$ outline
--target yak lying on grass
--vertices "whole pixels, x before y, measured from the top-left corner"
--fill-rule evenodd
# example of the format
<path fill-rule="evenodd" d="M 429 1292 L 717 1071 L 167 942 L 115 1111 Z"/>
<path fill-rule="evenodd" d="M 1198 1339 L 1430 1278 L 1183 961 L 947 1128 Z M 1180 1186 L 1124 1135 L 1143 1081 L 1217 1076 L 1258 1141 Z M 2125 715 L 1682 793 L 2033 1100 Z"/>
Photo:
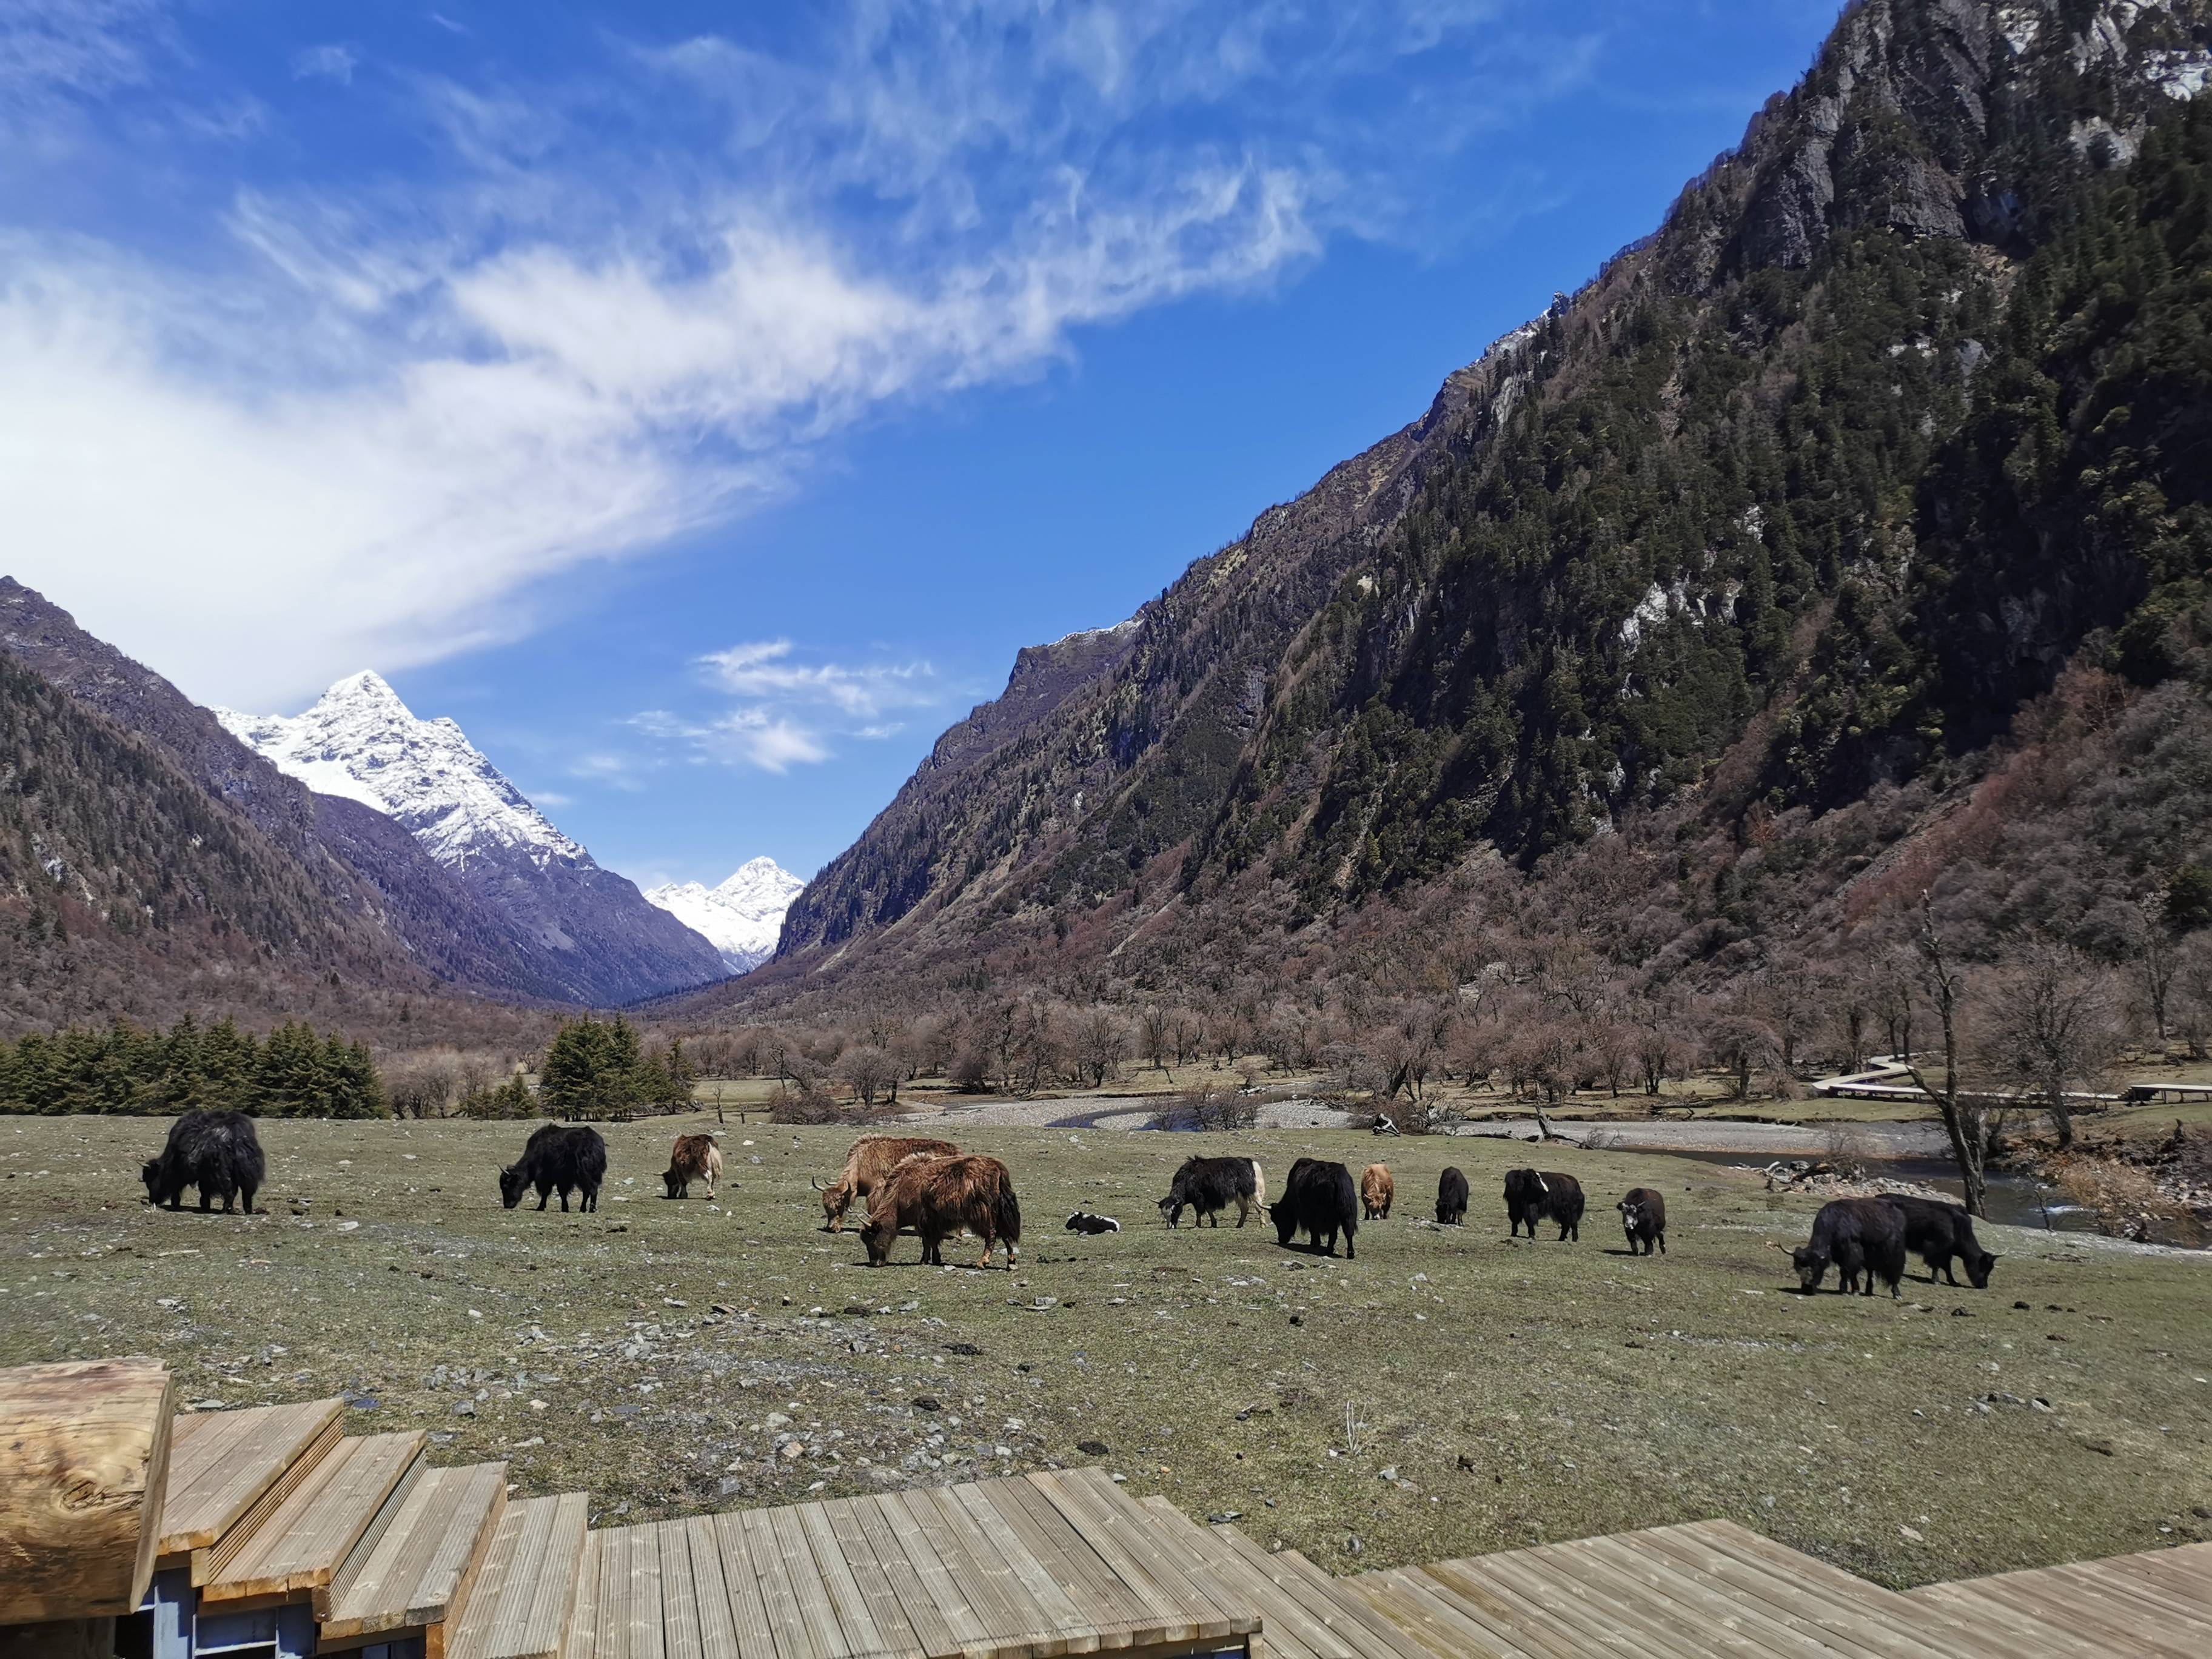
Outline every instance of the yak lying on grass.
<path fill-rule="evenodd" d="M 1369 1165 L 1363 1172 L 1359 1184 L 1364 1220 L 1370 1221 L 1388 1218 L 1395 1196 L 1395 1179 L 1387 1166 L 1378 1163 Z"/>
<path fill-rule="evenodd" d="M 1524 1169 L 1509 1171 L 1504 1179 L 1504 1195 L 1509 1212 L 1509 1236 L 1516 1236 L 1524 1224 L 1532 1240 L 1536 1237 L 1535 1229 L 1539 1220 L 1548 1220 L 1559 1225 L 1559 1240 L 1579 1239 L 1579 1223 L 1584 1210 L 1584 1195 L 1576 1177 L 1566 1174 Z"/>
<path fill-rule="evenodd" d="M 1897 1208 L 1904 1216 L 1905 1247 L 1910 1253 L 1919 1255 L 1929 1270 L 1929 1282 L 1933 1284 L 1939 1271 L 1954 1287 L 1958 1282 L 1951 1269 L 1954 1259 L 1965 1267 L 1972 1288 L 1987 1289 L 1996 1255 L 1983 1249 L 1974 1233 L 1971 1217 L 1963 1206 L 1941 1200 L 1892 1194 L 1881 1200 Z"/>
<path fill-rule="evenodd" d="M 1264 1176 L 1257 1161 L 1246 1158 L 1192 1158 L 1186 1160 L 1175 1173 L 1169 1194 L 1158 1202 L 1159 1210 L 1171 1228 L 1176 1227 L 1186 1207 L 1193 1211 L 1198 1224 L 1210 1223 L 1218 1227 L 1219 1212 L 1233 1204 L 1238 1210 L 1238 1227 L 1243 1226 L 1251 1211 L 1265 1207 Z"/>
<path fill-rule="evenodd" d="M 854 1200 L 867 1200 L 872 1208 L 872 1196 L 882 1188 L 902 1158 L 918 1153 L 957 1157 L 959 1149 L 951 1141 L 931 1138 L 866 1133 L 852 1143 L 844 1167 L 836 1180 L 826 1187 L 817 1180 L 813 1184 L 821 1194 L 828 1231 L 842 1231 L 844 1215 Z"/>
<path fill-rule="evenodd" d="M 722 1170 L 722 1156 L 712 1135 L 705 1133 L 688 1133 L 678 1136 L 672 1150 L 671 1164 L 663 1177 L 668 1200 L 687 1199 L 689 1184 L 695 1180 L 704 1181 L 707 1198 L 711 1200 Z"/>
<path fill-rule="evenodd" d="M 1349 1170 L 1344 1164 L 1301 1158 L 1291 1166 L 1281 1197 L 1269 1209 L 1282 1248 L 1289 1248 L 1295 1234 L 1303 1231 L 1314 1248 L 1322 1254 L 1334 1256 L 1338 1233 L 1343 1233 L 1346 1259 L 1357 1259 L 1353 1239 L 1358 1225 L 1358 1198 Z"/>
<path fill-rule="evenodd" d="M 1446 1167 L 1439 1179 L 1435 1218 L 1441 1225 L 1462 1225 L 1469 1201 L 1469 1184 L 1464 1173 L 1455 1167 Z"/>
<path fill-rule="evenodd" d="M 532 1133 L 521 1159 L 501 1171 L 500 1188 L 504 1207 L 515 1209 L 527 1188 L 534 1187 L 538 1195 L 538 1210 L 545 1210 L 550 1194 L 558 1191 L 562 1212 L 568 1212 L 570 1191 L 580 1191 L 580 1211 L 595 1212 L 607 1167 L 606 1148 L 601 1135 L 590 1127 L 546 1124 Z"/>
<path fill-rule="evenodd" d="M 177 1210 L 185 1187 L 199 1188 L 198 1209 L 206 1212 L 219 1197 L 223 1213 L 233 1213 L 234 1197 L 242 1197 L 245 1213 L 254 1214 L 254 1195 L 265 1179 L 265 1160 L 252 1120 L 239 1111 L 194 1109 L 173 1124 L 161 1154 L 143 1164 L 142 1173 L 150 1202 Z"/>
<path fill-rule="evenodd" d="M 1066 1218 L 1064 1230 L 1093 1237 L 1121 1232 L 1121 1225 L 1116 1218 L 1079 1210 Z"/>
<path fill-rule="evenodd" d="M 861 1236 L 871 1267 L 885 1266 L 900 1231 L 910 1228 L 921 1240 L 924 1265 L 942 1265 L 942 1241 L 966 1229 L 984 1244 L 979 1267 L 988 1267 L 993 1249 L 1003 1240 L 1008 1271 L 1016 1266 L 1021 1227 L 1019 1206 L 1008 1170 L 1001 1161 L 988 1156 L 921 1153 L 902 1159 L 877 1192 Z"/>
<path fill-rule="evenodd" d="M 1628 1192 L 1616 1206 L 1621 1215 L 1630 1254 L 1665 1253 L 1666 1212 L 1663 1197 L 1656 1189 L 1640 1187 Z"/>
<path fill-rule="evenodd" d="M 1808 1243 L 1790 1252 L 1805 1293 L 1816 1292 L 1832 1264 L 1838 1272 L 1839 1293 L 1849 1294 L 1863 1285 L 1863 1294 L 1871 1297 L 1877 1275 L 1897 1298 L 1905 1265 L 1905 1222 L 1903 1212 L 1887 1199 L 1850 1198 L 1830 1200 L 1816 1215 Z"/>

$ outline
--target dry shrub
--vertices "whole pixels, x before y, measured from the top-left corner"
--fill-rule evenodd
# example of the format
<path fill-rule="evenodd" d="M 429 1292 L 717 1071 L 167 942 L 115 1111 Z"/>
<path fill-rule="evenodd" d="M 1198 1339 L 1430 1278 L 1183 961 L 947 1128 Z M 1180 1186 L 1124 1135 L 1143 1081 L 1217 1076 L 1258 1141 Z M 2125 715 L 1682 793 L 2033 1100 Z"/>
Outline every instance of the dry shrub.
<path fill-rule="evenodd" d="M 1152 1116 L 1151 1126 L 1154 1129 L 1183 1131 L 1221 1131 L 1252 1128 L 1256 1123 L 1260 1102 L 1257 1096 L 1231 1088 L 1200 1085 L 1170 1097 L 1166 1104 Z"/>
<path fill-rule="evenodd" d="M 2193 1212 L 2163 1192 L 2150 1172 L 2132 1164 L 2077 1155 L 2058 1162 L 2051 1170 L 2057 1182 L 2071 1202 L 2095 1214 L 2100 1232 L 2140 1242 L 2158 1238 L 2193 1243 L 2203 1242 L 2203 1227 Z"/>

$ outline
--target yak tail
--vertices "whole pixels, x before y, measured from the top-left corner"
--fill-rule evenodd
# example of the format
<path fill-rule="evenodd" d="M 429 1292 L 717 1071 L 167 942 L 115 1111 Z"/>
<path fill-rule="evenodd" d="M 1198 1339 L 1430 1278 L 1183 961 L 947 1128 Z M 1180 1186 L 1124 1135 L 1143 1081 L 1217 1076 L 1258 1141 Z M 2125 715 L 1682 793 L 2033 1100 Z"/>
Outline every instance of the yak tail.
<path fill-rule="evenodd" d="M 993 1224 L 998 1237 L 1012 1243 L 1018 1243 L 1021 1233 L 1021 1218 L 1018 1201 L 1011 1183 L 1002 1183 L 992 1199 Z"/>
<path fill-rule="evenodd" d="M 1536 1172 L 1536 1182 L 1540 1193 L 1548 1194 L 1549 1188 L 1547 1184 L 1540 1172 Z"/>
<path fill-rule="evenodd" d="M 1257 1158 L 1248 1160 L 1250 1164 L 1254 1179 L 1254 1191 L 1253 1200 L 1255 1205 L 1264 1210 L 1267 1206 L 1266 1186 L 1263 1169 Z"/>

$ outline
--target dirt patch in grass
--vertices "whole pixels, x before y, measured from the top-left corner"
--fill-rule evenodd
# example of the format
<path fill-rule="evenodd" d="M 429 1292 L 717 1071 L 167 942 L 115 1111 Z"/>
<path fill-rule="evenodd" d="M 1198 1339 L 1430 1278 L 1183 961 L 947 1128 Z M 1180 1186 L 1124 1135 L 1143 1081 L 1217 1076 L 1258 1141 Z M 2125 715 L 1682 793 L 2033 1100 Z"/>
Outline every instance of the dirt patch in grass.
<path fill-rule="evenodd" d="M 1330 1132 L 1185 1136 L 994 1128 L 963 1138 L 1014 1167 L 1028 1231 L 1018 1272 L 921 1269 L 908 1240 L 891 1268 L 870 1272 L 856 1237 L 823 1234 L 808 1176 L 836 1168 L 845 1132 L 731 1126 L 718 1201 L 665 1202 L 657 1179 L 680 1118 L 608 1127 L 613 1177 L 597 1215 L 501 1210 L 494 1179 L 527 1125 L 264 1123 L 271 1177 L 260 1219 L 149 1211 L 136 1170 L 167 1127 L 156 1119 L 0 1119 L 0 1364 L 135 1352 L 176 1367 L 185 1400 L 241 1405 L 344 1393 L 349 1431 L 427 1427 L 441 1462 L 506 1458 L 521 1495 L 587 1488 L 598 1524 L 1095 1460 L 1200 1517 L 1222 1515 L 1342 1571 L 1719 1515 L 1897 1585 L 2212 1536 L 2212 1263 L 2075 1249 L 2062 1237 L 1990 1229 L 2002 1259 L 1989 1292 L 1908 1282 L 1905 1302 L 1792 1295 L 1767 1241 L 1802 1239 L 1814 1206 L 1725 1170 L 1633 1154 L 1545 1148 L 1543 1162 L 1578 1174 L 1592 1200 L 1580 1244 L 1505 1240 L 1499 1182 L 1529 1149 L 1462 1139 L 1394 1141 Z M 1267 1227 L 1165 1230 L 1152 1207 L 1176 1164 L 1201 1143 L 1260 1156 L 1275 1182 L 1301 1153 L 1393 1165 L 1400 1195 L 1393 1219 L 1362 1227 L 1353 1262 L 1281 1250 Z M 1627 1258 L 1609 1206 L 1638 1183 L 1667 1193 L 1670 1255 Z M 1463 1167 L 1476 1194 L 1468 1227 L 1424 1222 L 1444 1164 Z M 1121 1218 L 1122 1233 L 1085 1239 L 1060 1229 L 1078 1205 Z"/>

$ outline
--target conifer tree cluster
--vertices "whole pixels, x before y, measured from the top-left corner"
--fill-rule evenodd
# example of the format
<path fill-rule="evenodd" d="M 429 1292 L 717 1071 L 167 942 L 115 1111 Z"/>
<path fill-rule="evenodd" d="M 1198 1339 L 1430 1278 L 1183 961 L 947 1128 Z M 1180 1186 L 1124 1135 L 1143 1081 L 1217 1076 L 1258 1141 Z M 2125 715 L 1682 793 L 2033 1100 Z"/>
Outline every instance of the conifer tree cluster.
<path fill-rule="evenodd" d="M 550 1043 L 542 1065 L 538 1095 L 538 1105 L 547 1115 L 575 1120 L 607 1121 L 651 1112 L 680 1109 L 690 1103 L 693 1072 L 678 1043 L 665 1057 L 644 1054 L 635 1029 L 619 1014 L 607 1023 L 587 1017 L 563 1024 Z"/>
<path fill-rule="evenodd" d="M 255 1116 L 361 1118 L 387 1115 L 388 1106 L 382 1080 L 365 1044 L 319 1033 L 305 1023 L 288 1022 L 261 1039 L 227 1018 L 204 1026 L 187 1014 L 165 1032 L 149 1031 L 121 1020 L 104 1027 L 70 1027 L 55 1033 L 29 1033 L 12 1042 L 0 1042 L 0 1112 L 54 1115 L 72 1113 L 172 1115 L 196 1109 L 236 1109 Z"/>

